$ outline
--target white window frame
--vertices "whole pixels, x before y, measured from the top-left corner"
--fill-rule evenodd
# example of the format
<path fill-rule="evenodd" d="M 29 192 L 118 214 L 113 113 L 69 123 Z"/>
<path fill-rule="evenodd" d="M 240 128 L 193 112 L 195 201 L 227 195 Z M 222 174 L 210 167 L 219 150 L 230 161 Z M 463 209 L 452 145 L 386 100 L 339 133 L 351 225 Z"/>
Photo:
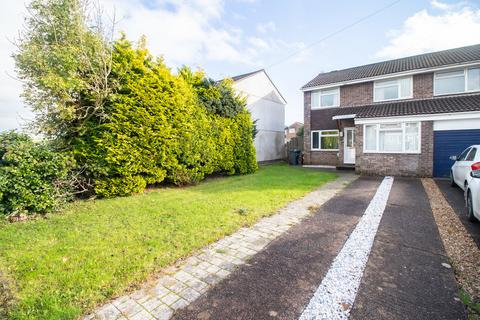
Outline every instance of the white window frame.
<path fill-rule="evenodd" d="M 387 122 L 367 124 L 363 124 L 363 153 L 370 153 L 391 154 L 421 154 L 421 139 L 422 135 L 421 122 L 417 121 L 406 121 L 404 122 Z M 384 131 L 393 130 L 399 130 L 397 129 L 380 129 L 380 125 L 385 124 L 398 124 L 401 123 L 402 137 L 402 151 L 383 151 L 379 150 L 380 140 L 380 130 Z M 410 123 L 414 123 L 418 125 L 418 149 L 415 151 L 405 151 L 405 147 L 406 141 L 405 137 L 406 131 L 406 124 Z M 377 150 L 366 150 L 366 126 L 376 126 L 376 141 L 375 145 Z"/>
<path fill-rule="evenodd" d="M 409 99 L 413 98 L 413 76 L 408 76 L 406 77 L 395 78 L 389 79 L 383 79 L 375 81 L 374 80 L 373 98 L 374 102 L 394 101 L 399 100 Z M 387 87 L 384 85 L 382 85 L 382 82 L 397 81 L 401 80 L 403 79 L 409 79 L 410 81 L 410 91 L 408 96 L 404 97 L 400 97 L 400 85 L 397 85 L 397 88 L 398 98 L 386 99 L 376 100 L 376 96 L 375 92 L 377 88 Z"/>
<path fill-rule="evenodd" d="M 322 146 L 321 141 L 321 137 L 338 137 L 339 139 L 339 130 L 335 129 L 330 129 L 332 130 L 312 130 L 311 133 L 311 151 L 339 151 L 339 149 L 323 149 Z M 318 132 L 319 134 L 319 148 L 313 148 L 313 134 Z M 323 134 L 323 132 L 329 132 L 334 131 L 337 133 L 335 134 Z M 340 138 L 339 140 L 339 145 L 340 143 Z"/>
<path fill-rule="evenodd" d="M 476 66 L 472 66 L 461 69 L 451 70 L 438 71 L 434 73 L 433 90 L 433 95 L 436 96 L 441 96 L 458 94 L 465 93 L 477 92 L 480 91 L 480 89 L 474 90 L 468 90 L 468 70 L 473 69 L 479 69 L 480 65 Z M 447 93 L 437 93 L 436 90 L 436 81 L 439 75 L 443 73 L 448 73 L 458 71 L 462 71 L 463 69 L 464 79 L 464 90 L 462 91 Z M 453 76 L 447 76 L 443 78 L 448 78 Z"/>
<path fill-rule="evenodd" d="M 320 90 L 316 90 L 312 91 L 311 96 L 311 108 L 312 110 L 319 109 L 324 109 L 338 107 L 340 106 L 340 87 L 331 87 L 329 88 L 322 89 Z M 334 94 L 338 95 L 337 104 L 335 104 L 331 106 L 322 106 L 321 103 L 322 92 L 326 92 L 328 91 L 336 91 L 336 93 Z M 320 94 L 319 95 L 319 100 L 320 106 L 314 106 L 313 103 L 313 95 L 316 93 Z"/>

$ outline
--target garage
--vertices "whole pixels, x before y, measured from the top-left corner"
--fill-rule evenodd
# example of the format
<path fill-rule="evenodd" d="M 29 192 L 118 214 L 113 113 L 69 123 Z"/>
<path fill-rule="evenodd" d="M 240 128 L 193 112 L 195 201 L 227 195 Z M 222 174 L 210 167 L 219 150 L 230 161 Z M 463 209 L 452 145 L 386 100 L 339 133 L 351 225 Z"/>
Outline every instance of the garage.
<path fill-rule="evenodd" d="M 434 177 L 448 177 L 453 161 L 448 158 L 453 155 L 458 155 L 467 147 L 474 144 L 480 144 L 480 129 L 464 129 L 462 130 L 438 130 L 434 131 L 434 143 L 433 166 L 433 173 Z"/>

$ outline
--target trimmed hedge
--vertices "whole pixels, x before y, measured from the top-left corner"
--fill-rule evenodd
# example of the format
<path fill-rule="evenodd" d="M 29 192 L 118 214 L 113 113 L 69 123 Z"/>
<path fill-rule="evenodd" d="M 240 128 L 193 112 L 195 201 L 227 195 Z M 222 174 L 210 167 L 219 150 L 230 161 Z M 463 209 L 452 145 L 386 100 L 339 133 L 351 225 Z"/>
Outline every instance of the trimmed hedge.
<path fill-rule="evenodd" d="M 117 82 L 118 90 L 110 99 L 105 108 L 108 120 L 98 123 L 94 120 L 89 123 L 85 132 L 74 141 L 74 153 L 77 161 L 85 167 L 87 178 L 94 182 L 94 193 L 104 197 L 123 196 L 142 191 L 146 186 L 166 181 L 179 185 L 197 183 L 207 175 L 212 173 L 243 174 L 254 172 L 257 168 L 252 136 L 253 124 L 250 115 L 246 109 L 244 100 L 235 95 L 230 82 L 226 81 L 219 83 L 206 79 L 202 73 L 193 73 L 184 67 L 177 75 L 172 74 L 161 59 L 154 59 L 142 45 L 134 49 L 130 42 L 123 38 L 114 45 L 112 80 Z"/>
<path fill-rule="evenodd" d="M 63 154 L 53 152 L 47 144 L 34 142 L 29 136 L 11 131 L 0 134 L 0 215 L 18 215 L 35 213 L 43 214 L 55 209 L 65 200 L 68 189 L 71 160 Z"/>

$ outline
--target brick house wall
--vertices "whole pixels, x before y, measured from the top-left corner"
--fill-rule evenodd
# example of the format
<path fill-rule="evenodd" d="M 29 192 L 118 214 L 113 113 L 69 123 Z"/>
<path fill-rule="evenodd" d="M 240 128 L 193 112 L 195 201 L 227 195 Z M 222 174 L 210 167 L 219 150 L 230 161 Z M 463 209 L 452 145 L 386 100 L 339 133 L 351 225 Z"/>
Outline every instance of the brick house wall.
<path fill-rule="evenodd" d="M 340 107 L 345 106 L 357 106 L 371 104 L 375 103 L 373 102 L 374 81 L 342 86 L 340 88 Z M 418 99 L 433 98 L 433 73 L 425 73 L 423 74 L 417 74 L 413 76 L 413 99 Z M 384 103 L 383 101 L 378 103 Z"/>
<path fill-rule="evenodd" d="M 387 175 L 412 176 L 431 177 L 433 173 L 433 121 L 425 121 L 421 123 L 421 154 L 401 154 L 363 153 L 363 125 L 356 125 L 356 169 L 357 173 L 369 175 Z"/>
<path fill-rule="evenodd" d="M 413 76 L 413 95 L 414 99 L 421 99 L 432 98 L 433 96 L 433 73 L 426 73 L 424 74 L 417 74 Z"/>
<path fill-rule="evenodd" d="M 336 129 L 335 125 L 335 121 L 331 120 L 333 109 L 319 110 L 311 110 L 311 92 L 304 92 L 304 160 L 304 164 L 314 164 L 331 165 L 336 166 L 338 163 L 338 151 L 311 151 L 311 131 L 321 129 Z"/>
<path fill-rule="evenodd" d="M 433 123 L 423 122 L 422 127 L 422 154 L 363 154 L 363 126 L 355 126 L 356 154 L 356 172 L 367 174 L 383 174 L 387 172 L 391 174 L 409 176 L 432 176 L 433 168 Z M 339 151 L 311 151 L 311 130 L 318 130 L 339 129 L 341 133 L 344 127 L 349 125 L 331 120 L 336 108 L 317 110 L 311 110 L 311 91 L 304 92 L 304 164 L 343 165 L 343 137 L 339 137 Z M 373 81 L 363 83 L 340 86 L 340 107 L 373 104 Z M 413 75 L 413 99 L 433 98 L 433 72 Z"/>
<path fill-rule="evenodd" d="M 340 87 L 340 106 L 357 106 L 369 104 L 373 103 L 373 82 L 367 82 L 363 83 L 348 85 Z"/>
<path fill-rule="evenodd" d="M 304 92 L 304 142 L 303 163 L 306 164 L 312 164 L 311 158 L 310 154 L 311 154 L 310 150 L 311 136 L 311 93 L 311 91 Z"/>

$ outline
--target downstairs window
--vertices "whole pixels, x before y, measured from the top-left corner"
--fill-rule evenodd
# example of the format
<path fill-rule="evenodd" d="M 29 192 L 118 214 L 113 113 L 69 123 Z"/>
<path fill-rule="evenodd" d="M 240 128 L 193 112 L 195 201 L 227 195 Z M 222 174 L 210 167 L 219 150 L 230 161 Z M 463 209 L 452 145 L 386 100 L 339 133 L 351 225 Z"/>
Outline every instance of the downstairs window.
<path fill-rule="evenodd" d="M 338 150 L 339 140 L 339 130 L 317 130 L 311 132 L 311 150 Z"/>
<path fill-rule="evenodd" d="M 405 122 L 403 123 L 373 124 L 364 124 L 364 152 L 377 153 L 420 153 L 420 122 Z"/>

